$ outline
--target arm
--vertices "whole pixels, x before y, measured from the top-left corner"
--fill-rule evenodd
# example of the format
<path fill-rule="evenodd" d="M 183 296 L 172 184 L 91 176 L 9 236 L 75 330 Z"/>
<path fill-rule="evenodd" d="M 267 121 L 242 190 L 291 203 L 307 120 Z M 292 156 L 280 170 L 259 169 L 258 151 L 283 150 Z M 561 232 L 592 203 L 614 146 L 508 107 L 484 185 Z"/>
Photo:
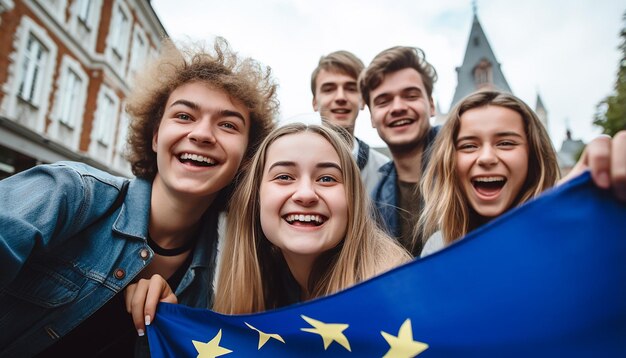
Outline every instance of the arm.
<path fill-rule="evenodd" d="M 612 139 L 608 136 L 601 136 L 595 139 L 587 145 L 580 159 L 568 175 L 561 180 L 561 183 L 566 181 L 578 175 L 586 170 L 590 170 L 594 182 L 601 188 L 607 189 L 611 188 L 617 197 L 622 201 L 626 201 L 626 131 L 620 131 Z"/>
<path fill-rule="evenodd" d="M 79 175 L 69 170 L 51 166 L 40 166 L 12 176 L 0 182 L 0 260 L 2 267 L 0 274 L 0 288 L 4 288 L 15 278 L 26 261 L 35 250 L 50 246 L 54 238 L 72 230 L 72 222 L 68 219 L 80 216 L 80 208 L 84 194 Z"/>
<path fill-rule="evenodd" d="M 156 308 L 159 302 L 178 303 L 177 299 L 167 282 L 162 276 L 155 274 L 149 279 L 141 279 L 136 283 L 130 285 L 124 290 L 126 309 L 131 315 L 139 336 L 145 335 L 145 326 L 149 325 L 154 318 L 156 313 Z"/>

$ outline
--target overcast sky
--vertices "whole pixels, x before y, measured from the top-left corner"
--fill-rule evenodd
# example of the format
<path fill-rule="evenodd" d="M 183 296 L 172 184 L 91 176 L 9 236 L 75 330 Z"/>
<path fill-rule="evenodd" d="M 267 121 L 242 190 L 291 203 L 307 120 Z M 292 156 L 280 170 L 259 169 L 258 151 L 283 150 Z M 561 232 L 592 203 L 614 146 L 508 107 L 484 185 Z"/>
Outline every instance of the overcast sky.
<path fill-rule="evenodd" d="M 448 112 L 457 82 L 455 67 L 461 66 L 471 27 L 472 7 L 470 0 L 398 0 L 388 1 L 358 0 L 239 0 L 217 1 L 195 0 L 152 0 L 152 4 L 170 36 L 177 41 L 210 39 L 216 36 L 225 37 L 236 51 L 244 55 L 251 56 L 272 68 L 280 86 L 281 119 L 312 111 L 310 85 L 310 75 L 322 55 L 342 49 L 355 53 L 367 65 L 377 53 L 392 46 L 401 45 L 421 47 L 440 75 L 433 94 L 441 113 Z M 623 25 L 622 17 L 626 4 L 618 0 L 536 0 L 514 1 L 481 0 L 477 2 L 478 17 L 512 91 L 534 108 L 538 91 L 548 112 L 549 130 L 558 151 L 564 137 L 566 124 L 571 128 L 574 138 L 588 141 L 601 132 L 591 124 L 597 103 L 613 91 L 619 57 L 619 32 Z M 357 118 L 356 135 L 373 145 L 385 145 L 370 124 L 367 108 Z"/>

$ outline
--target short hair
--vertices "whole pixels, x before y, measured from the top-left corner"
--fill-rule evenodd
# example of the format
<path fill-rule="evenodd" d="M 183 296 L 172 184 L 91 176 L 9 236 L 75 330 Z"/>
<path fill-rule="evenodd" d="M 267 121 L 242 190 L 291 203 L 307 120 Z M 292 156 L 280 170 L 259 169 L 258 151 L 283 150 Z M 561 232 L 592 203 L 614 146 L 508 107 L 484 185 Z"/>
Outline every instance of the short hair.
<path fill-rule="evenodd" d="M 242 161 L 241 168 L 249 161 L 258 145 L 274 126 L 274 120 L 278 110 L 278 101 L 276 97 L 277 86 L 271 76 L 271 70 L 250 58 L 240 58 L 230 48 L 226 40 L 218 37 L 214 43 L 212 52 L 207 50 L 199 43 L 186 45 L 178 49 L 170 39 L 163 40 L 160 55 L 136 76 L 133 89 L 128 97 L 126 109 L 131 118 L 128 136 L 128 150 L 125 156 L 131 165 L 132 171 L 137 177 L 153 179 L 157 172 L 156 154 L 152 149 L 152 138 L 158 129 L 170 94 L 179 87 L 187 83 L 196 82 L 204 83 L 215 89 L 226 92 L 232 98 L 238 100 L 249 110 L 251 125 L 247 150 Z"/>
<path fill-rule="evenodd" d="M 318 65 L 312 73 L 311 78 L 311 90 L 314 97 L 316 96 L 317 77 L 322 70 L 338 72 L 354 78 L 356 81 L 364 68 L 364 64 L 360 59 L 350 52 L 344 50 L 340 50 L 321 57 L 318 63 Z"/>
<path fill-rule="evenodd" d="M 528 143 L 528 170 L 526 179 L 512 206 L 516 206 L 533 198 L 555 185 L 560 176 L 556 154 L 546 129 L 532 109 L 520 99 L 509 93 L 490 90 L 485 90 L 471 94 L 463 99 L 451 110 L 432 147 L 432 151 L 428 166 L 423 176 L 420 189 L 425 201 L 425 206 L 416 229 L 422 231 L 424 241 L 437 230 L 441 230 L 444 242 L 448 244 L 460 238 L 480 225 L 471 213 L 473 212 L 460 186 L 456 169 L 456 138 L 460 130 L 462 115 L 469 110 L 486 106 L 497 106 L 513 110 L 521 116 Z"/>
<path fill-rule="evenodd" d="M 348 207 L 348 220 L 345 237 L 337 246 L 321 254 L 314 264 L 309 280 L 309 291 L 312 297 L 327 295 L 355 284 L 409 260 L 410 256 L 406 250 L 382 231 L 370 217 L 373 209 L 360 178 L 360 171 L 351 154 L 351 150 L 346 140 L 345 129 L 332 125 L 307 125 L 300 123 L 293 123 L 278 128 L 271 132 L 261 144 L 242 180 L 238 185 L 230 205 L 237 212 L 229 216 L 213 310 L 218 312 L 232 314 L 257 312 L 286 305 L 287 294 L 282 286 L 285 275 L 291 275 L 280 250 L 265 237 L 260 222 L 260 188 L 267 160 L 267 151 L 276 140 L 284 136 L 308 132 L 317 134 L 332 145 L 339 157 Z"/>
<path fill-rule="evenodd" d="M 427 61 L 424 53 L 421 49 L 413 47 L 397 46 L 385 50 L 376 55 L 368 67 L 362 72 L 358 82 L 361 95 L 363 100 L 366 105 L 370 106 L 370 92 L 378 87 L 383 82 L 385 75 L 407 68 L 413 68 L 420 74 L 429 98 L 432 98 L 433 86 L 437 79 L 437 74 L 435 68 Z"/>

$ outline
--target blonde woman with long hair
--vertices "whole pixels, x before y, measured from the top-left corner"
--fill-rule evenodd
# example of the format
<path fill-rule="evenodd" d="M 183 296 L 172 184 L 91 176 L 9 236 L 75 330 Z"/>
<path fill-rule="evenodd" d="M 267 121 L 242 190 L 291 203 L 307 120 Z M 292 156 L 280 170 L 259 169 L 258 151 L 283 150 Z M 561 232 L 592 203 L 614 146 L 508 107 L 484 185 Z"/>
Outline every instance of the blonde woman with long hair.
<path fill-rule="evenodd" d="M 421 230 L 424 238 L 429 238 L 422 252 L 424 256 L 451 244 L 473 230 L 505 212 L 535 197 L 556 184 L 559 179 L 559 171 L 556 154 L 546 130 L 537 116 L 527 104 L 511 94 L 494 91 L 481 91 L 465 98 L 451 111 L 434 144 L 431 160 L 421 183 L 421 188 L 425 202 L 425 207 L 416 230 Z"/>
<path fill-rule="evenodd" d="M 410 260 L 408 252 L 379 229 L 370 217 L 370 205 L 359 176 L 359 170 L 351 155 L 347 142 L 336 132 L 342 129 L 316 125 L 292 124 L 273 131 L 260 146 L 246 174 L 234 195 L 227 230 L 227 238 L 223 248 L 214 311 L 230 314 L 258 312 L 334 293 Z"/>

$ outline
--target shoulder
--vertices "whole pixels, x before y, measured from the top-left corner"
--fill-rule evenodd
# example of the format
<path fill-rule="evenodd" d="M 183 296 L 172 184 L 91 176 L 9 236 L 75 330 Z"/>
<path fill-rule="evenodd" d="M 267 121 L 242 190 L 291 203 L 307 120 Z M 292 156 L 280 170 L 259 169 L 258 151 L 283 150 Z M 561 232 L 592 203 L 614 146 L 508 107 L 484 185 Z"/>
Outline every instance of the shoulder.
<path fill-rule="evenodd" d="M 115 186 L 127 180 L 127 179 L 113 175 L 109 173 L 81 162 L 62 161 L 49 165 L 53 170 L 69 172 L 72 172 L 82 177 L 90 177 L 102 182 L 111 184 Z"/>
<path fill-rule="evenodd" d="M 443 240 L 442 231 L 437 231 L 429 237 L 424 246 L 420 255 L 420 257 L 424 257 L 432 254 L 444 248 L 445 244 Z"/>
<path fill-rule="evenodd" d="M 390 158 L 376 150 L 376 149 L 370 147 L 369 153 L 370 151 L 369 160 L 379 164 L 379 166 L 381 166 L 386 163 L 390 161 Z"/>

